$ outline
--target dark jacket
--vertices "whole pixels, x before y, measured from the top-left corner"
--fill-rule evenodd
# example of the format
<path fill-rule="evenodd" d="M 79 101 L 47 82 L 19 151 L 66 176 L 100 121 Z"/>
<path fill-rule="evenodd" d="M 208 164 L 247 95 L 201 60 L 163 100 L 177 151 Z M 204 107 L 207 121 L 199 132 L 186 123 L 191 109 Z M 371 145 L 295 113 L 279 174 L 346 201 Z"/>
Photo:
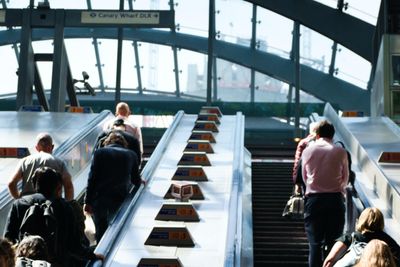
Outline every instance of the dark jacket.
<path fill-rule="evenodd" d="M 102 143 L 107 137 L 111 132 L 119 133 L 120 134 L 124 137 L 128 144 L 127 148 L 131 150 L 136 153 L 138 160 L 140 166 L 141 160 L 141 156 L 140 145 L 139 141 L 135 136 L 130 133 L 126 131 L 120 130 L 110 129 L 112 130 L 106 130 L 100 133 L 97 139 L 96 143 L 95 148 L 99 148 L 104 147 Z"/>
<path fill-rule="evenodd" d="M 141 181 L 139 170 L 139 166 L 136 153 L 117 144 L 113 144 L 96 150 L 93 156 L 91 167 L 88 179 L 88 183 L 86 191 L 85 203 L 95 207 L 100 203 L 106 203 L 111 200 L 123 203 L 122 202 L 127 195 L 132 185 L 140 185 Z"/>
<path fill-rule="evenodd" d="M 72 208 L 68 202 L 61 198 L 57 198 L 53 199 L 49 199 L 52 203 L 53 211 L 57 221 L 57 225 L 58 229 L 57 234 L 59 251 L 61 251 L 60 255 L 51 255 L 56 260 L 57 266 L 73 266 L 72 261 L 72 257 L 74 257 L 85 260 L 96 259 L 95 254 L 88 248 L 82 245 L 79 231 Z M 41 193 L 35 193 L 35 194 L 24 196 L 19 199 L 15 200 L 9 213 L 4 233 L 4 237 L 8 238 L 11 242 L 16 243 L 19 241 L 19 229 L 25 214 L 25 213 L 33 203 L 43 203 L 47 200 Z"/>

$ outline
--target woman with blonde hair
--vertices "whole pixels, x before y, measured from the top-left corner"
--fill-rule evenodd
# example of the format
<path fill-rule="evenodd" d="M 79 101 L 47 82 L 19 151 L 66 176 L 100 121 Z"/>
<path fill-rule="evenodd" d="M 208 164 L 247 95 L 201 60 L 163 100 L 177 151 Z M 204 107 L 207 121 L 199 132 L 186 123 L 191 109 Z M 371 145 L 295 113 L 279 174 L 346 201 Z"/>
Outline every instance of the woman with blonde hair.
<path fill-rule="evenodd" d="M 396 241 L 383 231 L 384 227 L 384 217 L 381 211 L 378 208 L 370 207 L 364 210 L 360 215 L 357 221 L 356 226 L 356 231 L 352 233 L 348 233 L 341 236 L 334 245 L 323 263 L 323 267 L 329 267 L 333 266 L 342 258 L 341 264 L 337 264 L 336 266 L 352 266 L 359 258 L 353 258 L 353 264 L 348 263 L 348 265 L 344 264 L 342 257 L 349 252 L 349 249 L 352 243 L 358 242 L 359 243 L 367 243 L 373 239 L 377 239 L 385 242 L 390 247 L 391 251 L 395 258 L 397 264 L 399 263 L 398 258 L 400 254 L 400 248 Z"/>
<path fill-rule="evenodd" d="M 389 246 L 383 241 L 377 239 L 373 239 L 366 245 L 358 262 L 354 267 L 397 267 L 392 253 Z"/>

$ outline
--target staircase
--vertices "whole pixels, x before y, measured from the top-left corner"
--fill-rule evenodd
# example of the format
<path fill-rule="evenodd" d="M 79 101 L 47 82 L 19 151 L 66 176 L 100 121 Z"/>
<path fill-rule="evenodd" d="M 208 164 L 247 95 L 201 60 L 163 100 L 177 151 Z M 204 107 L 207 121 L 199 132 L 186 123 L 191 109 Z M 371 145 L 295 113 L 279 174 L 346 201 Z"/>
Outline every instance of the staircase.
<path fill-rule="evenodd" d="M 303 220 L 289 220 L 282 217 L 282 211 L 292 191 L 293 185 L 291 178 L 291 174 L 293 163 L 280 160 L 268 160 L 264 161 L 260 160 L 252 163 L 252 174 L 253 216 L 253 235 L 254 257 L 254 267 L 270 267 L 289 267 L 293 266 L 304 267 L 308 266 L 308 244 L 304 229 Z"/>

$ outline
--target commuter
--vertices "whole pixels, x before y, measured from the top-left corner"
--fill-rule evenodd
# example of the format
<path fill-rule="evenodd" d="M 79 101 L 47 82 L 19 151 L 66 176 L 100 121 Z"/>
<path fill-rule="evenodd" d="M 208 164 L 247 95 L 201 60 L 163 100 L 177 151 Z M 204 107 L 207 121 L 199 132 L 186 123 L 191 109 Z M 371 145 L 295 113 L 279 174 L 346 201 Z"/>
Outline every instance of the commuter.
<path fill-rule="evenodd" d="M 389 246 L 383 241 L 376 239 L 372 239 L 374 240 L 369 241 L 365 247 L 362 254 L 360 259 L 356 265 L 353 266 L 357 267 L 396 267 L 396 264 L 393 255 Z"/>
<path fill-rule="evenodd" d="M 66 167 L 65 163 L 59 158 L 51 154 L 52 153 L 54 146 L 52 138 L 48 133 L 41 133 L 37 136 L 36 149 L 38 153 L 27 156 L 21 160 L 14 174 L 10 180 L 8 186 L 10 194 L 16 199 L 24 195 L 34 193 L 34 185 L 32 182 L 32 176 L 36 169 L 43 166 L 50 167 L 62 174 L 63 185 L 64 189 L 65 199 L 71 201 L 74 197 L 74 190 L 71 176 Z M 22 180 L 22 192 L 18 192 L 17 183 Z"/>
<path fill-rule="evenodd" d="M 140 150 L 140 144 L 138 139 L 129 132 L 125 131 L 126 128 L 125 123 L 123 119 L 116 119 L 113 123 L 113 125 L 111 129 L 105 130 L 101 133 L 98 135 L 96 143 L 95 148 L 99 148 L 104 146 L 103 143 L 105 139 L 109 136 L 109 134 L 113 132 L 121 134 L 125 139 L 127 142 L 127 148 L 135 152 L 138 158 L 139 165 L 141 162 L 142 158 L 142 154 Z"/>
<path fill-rule="evenodd" d="M 0 238 L 0 267 L 14 267 L 15 265 L 15 252 L 12 244 L 8 239 L 4 238 Z"/>
<path fill-rule="evenodd" d="M 345 207 L 344 202 L 345 190 L 348 180 L 348 164 L 346 151 L 342 148 L 334 145 L 332 141 L 335 133 L 334 125 L 325 120 L 320 122 L 316 130 L 316 140 L 303 151 L 302 158 L 302 174 L 303 180 L 306 186 L 305 191 L 305 204 L 304 211 L 305 228 L 309 244 L 309 267 L 318 267 L 322 266 L 324 254 L 322 250 L 329 251 L 337 238 L 340 237 L 343 231 L 345 220 Z"/>
<path fill-rule="evenodd" d="M 329 267 L 333 266 L 340 261 L 341 266 L 345 266 L 347 264 L 355 263 L 360 254 L 353 258 L 352 257 L 348 258 L 349 249 L 352 243 L 369 243 L 373 239 L 377 239 L 385 242 L 389 246 L 392 253 L 395 257 L 397 263 L 399 267 L 400 248 L 396 241 L 383 231 L 384 227 L 384 216 L 378 208 L 366 208 L 360 215 L 355 227 L 357 229 L 352 233 L 347 233 L 338 238 L 335 243 L 324 262 L 323 267 Z"/>
<path fill-rule="evenodd" d="M 32 178 L 34 182 L 36 193 L 24 196 L 14 201 L 13 205 L 9 212 L 5 229 L 4 236 L 17 245 L 26 235 L 39 235 L 45 240 L 49 250 L 49 261 L 52 265 L 67 267 L 74 266 L 72 263 L 74 258 L 89 260 L 94 259 L 104 259 L 103 255 L 93 253 L 90 248 L 83 246 L 77 229 L 77 225 L 72 207 L 65 199 L 59 197 L 62 189 L 62 181 L 61 174 L 57 173 L 54 169 L 47 167 L 39 167 L 35 172 Z M 45 204 L 48 208 L 39 213 L 39 207 L 44 207 Z"/>
<path fill-rule="evenodd" d="M 295 185 L 295 192 L 300 193 L 302 192 L 301 188 L 304 186 L 301 178 L 301 157 L 304 150 L 311 142 L 315 141 L 316 135 L 316 131 L 318 124 L 317 122 L 314 122 L 309 125 L 309 132 L 308 136 L 300 140 L 297 146 L 295 154 L 295 158 L 292 173 L 292 178 Z"/>
<path fill-rule="evenodd" d="M 34 262 L 42 264 L 38 266 L 50 266 L 48 261 L 49 259 L 49 255 L 47 246 L 45 240 L 41 237 L 37 235 L 31 235 L 23 238 L 23 239 L 18 245 L 16 252 L 17 260 L 16 267 L 28 266 L 32 266 Z"/>
<path fill-rule="evenodd" d="M 131 115 L 131 111 L 128 104 L 124 102 L 119 102 L 116 107 L 116 109 L 115 114 L 116 118 L 109 121 L 104 124 L 103 129 L 104 130 L 112 129 L 114 124 L 114 121 L 119 119 L 123 119 L 124 121 L 125 131 L 129 132 L 130 133 L 137 138 L 138 142 L 139 140 L 141 155 L 143 152 L 143 144 L 141 128 L 131 121 L 129 117 Z"/>
<path fill-rule="evenodd" d="M 128 194 L 132 184 L 137 186 L 144 182 L 141 179 L 139 173 L 139 166 L 137 156 L 134 152 L 126 148 L 128 144 L 121 134 L 115 133 L 111 133 L 104 142 L 104 147 L 97 149 L 94 154 L 89 175 L 85 198 L 84 211 L 92 215 L 96 230 L 96 240 L 99 242 L 113 217 Z"/>

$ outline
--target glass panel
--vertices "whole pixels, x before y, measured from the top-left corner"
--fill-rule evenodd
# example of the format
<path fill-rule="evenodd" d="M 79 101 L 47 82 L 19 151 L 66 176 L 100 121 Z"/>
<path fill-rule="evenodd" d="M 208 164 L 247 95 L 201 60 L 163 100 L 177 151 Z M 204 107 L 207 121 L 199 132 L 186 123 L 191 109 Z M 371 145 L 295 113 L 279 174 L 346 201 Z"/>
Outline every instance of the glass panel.
<path fill-rule="evenodd" d="M 52 72 L 52 68 L 53 66 L 52 62 L 37 62 L 38 69 L 39 71 L 44 89 L 51 89 Z M 51 40 L 46 40 L 44 41 L 36 41 L 32 42 L 32 45 L 34 53 L 52 53 L 54 52 L 53 41 Z"/>
<path fill-rule="evenodd" d="M 16 73 L 18 69 L 18 62 L 13 48 L 10 44 L 6 46 L 0 46 L 0 52 L 2 64 L 1 62 L 0 67 L 0 75 L 1 79 L 0 86 L 0 95 L 4 94 L 15 93 L 17 92 L 18 77 Z"/>
<path fill-rule="evenodd" d="M 174 8 L 175 10 L 175 22 L 177 26 L 178 24 L 177 31 L 184 33 L 191 34 L 206 37 L 208 37 L 208 27 L 209 1 L 203 1 L 183 0 L 175 1 L 176 5 Z M 188 12 L 191 10 L 196 12 Z"/>
<path fill-rule="evenodd" d="M 101 61 L 103 65 L 104 84 L 105 88 L 111 88 L 115 89 L 116 83 L 116 76 L 117 54 L 117 41 L 115 40 L 102 39 L 98 39 L 99 47 L 99 52 L 101 57 Z"/>
<path fill-rule="evenodd" d="M 216 16 L 216 25 L 217 39 L 229 42 L 246 46 L 250 46 L 251 35 L 252 29 L 251 25 L 252 11 L 252 4 L 244 1 L 236 0 L 226 1 L 220 0 L 216 0 L 215 4 Z"/>
<path fill-rule="evenodd" d="M 290 53 L 292 45 L 292 41 L 293 21 L 275 13 L 263 8 L 258 7 L 257 14 L 257 48 L 263 51 L 275 54 L 281 57 L 288 59 L 290 58 Z M 279 27 L 275 26 L 279 24 Z"/>
<path fill-rule="evenodd" d="M 146 0 L 134 0 L 133 3 L 133 7 L 134 11 L 135 9 L 150 10 L 148 9 L 155 10 L 169 10 L 170 8 L 169 4 L 169 0 L 150 0 L 152 1 Z M 129 7 L 128 2 L 127 4 L 126 2 L 125 7 Z"/>
<path fill-rule="evenodd" d="M 173 68 L 174 70 L 173 59 L 173 55 L 172 50 L 169 46 L 165 46 L 146 43 L 141 43 L 139 48 L 140 62 L 142 67 L 142 79 L 143 89 L 152 91 L 153 90 L 165 92 L 175 92 L 176 89 Z"/>
<path fill-rule="evenodd" d="M 250 69 L 222 59 L 217 59 L 217 71 L 218 83 L 217 81 L 218 94 L 217 98 L 223 101 L 231 102 L 250 102 Z"/>
<path fill-rule="evenodd" d="M 50 0 L 50 8 L 70 9 L 87 9 L 87 6 L 86 1 L 78 0 L 70 0 L 66 1 L 58 0 L 59 1 Z M 37 2 L 39 1 L 35 1 L 37 6 Z M 93 0 L 92 2 L 94 2 Z"/>
<path fill-rule="evenodd" d="M 255 72 L 255 102 L 281 102 L 286 103 L 287 101 L 288 88 L 287 84 L 271 77 L 259 72 Z"/>
<path fill-rule="evenodd" d="M 337 0 L 313 0 L 315 1 L 325 5 L 329 7 L 334 8 L 336 9 L 337 7 Z"/>
<path fill-rule="evenodd" d="M 300 28 L 301 35 L 300 40 L 300 54 L 301 56 L 300 63 L 313 68 L 327 73 L 329 70 L 329 66 L 331 58 L 333 41 L 332 40 L 302 25 Z"/>
<path fill-rule="evenodd" d="M 202 97 L 206 98 L 207 76 L 207 55 L 187 50 L 182 49 L 178 51 L 178 55 L 179 67 L 182 72 L 180 75 L 180 85 L 181 93 Z"/>
<path fill-rule="evenodd" d="M 113 1 L 95 0 L 91 0 L 92 9 L 117 9 L 118 11 L 119 7 L 119 2 L 121 1 Z M 128 4 L 126 3 L 124 3 L 124 9 L 128 9 Z"/>
<path fill-rule="evenodd" d="M 371 70 L 371 66 L 370 62 L 369 62 L 348 49 L 342 46 L 338 45 L 338 49 L 336 61 L 336 69 L 335 73 L 338 78 L 342 79 L 362 88 L 363 89 L 367 89 L 367 85 L 370 75 Z"/>
<path fill-rule="evenodd" d="M 136 68 L 135 69 L 136 64 L 134 51 L 133 42 L 129 41 L 123 41 L 123 51 L 122 60 L 121 81 L 121 88 L 128 89 L 137 89 L 138 87 L 138 80 Z M 140 59 L 139 57 L 139 61 L 140 63 Z"/>
<path fill-rule="evenodd" d="M 89 76 L 88 83 L 94 88 L 98 88 L 100 85 L 100 81 L 98 71 L 94 48 L 92 39 L 64 39 L 65 43 L 69 62 L 73 79 L 82 80 L 82 72 L 85 71 Z M 102 63 L 102 58 L 108 56 L 105 54 L 101 54 L 100 57 Z M 77 83 L 76 86 L 81 88 L 82 84 L 81 83 Z"/>
<path fill-rule="evenodd" d="M 381 2 L 381 0 L 367 0 L 369 1 L 361 0 L 346 0 L 347 3 L 348 1 L 348 8 L 345 12 L 364 21 L 369 23 L 373 25 L 376 25 L 378 15 Z"/>

